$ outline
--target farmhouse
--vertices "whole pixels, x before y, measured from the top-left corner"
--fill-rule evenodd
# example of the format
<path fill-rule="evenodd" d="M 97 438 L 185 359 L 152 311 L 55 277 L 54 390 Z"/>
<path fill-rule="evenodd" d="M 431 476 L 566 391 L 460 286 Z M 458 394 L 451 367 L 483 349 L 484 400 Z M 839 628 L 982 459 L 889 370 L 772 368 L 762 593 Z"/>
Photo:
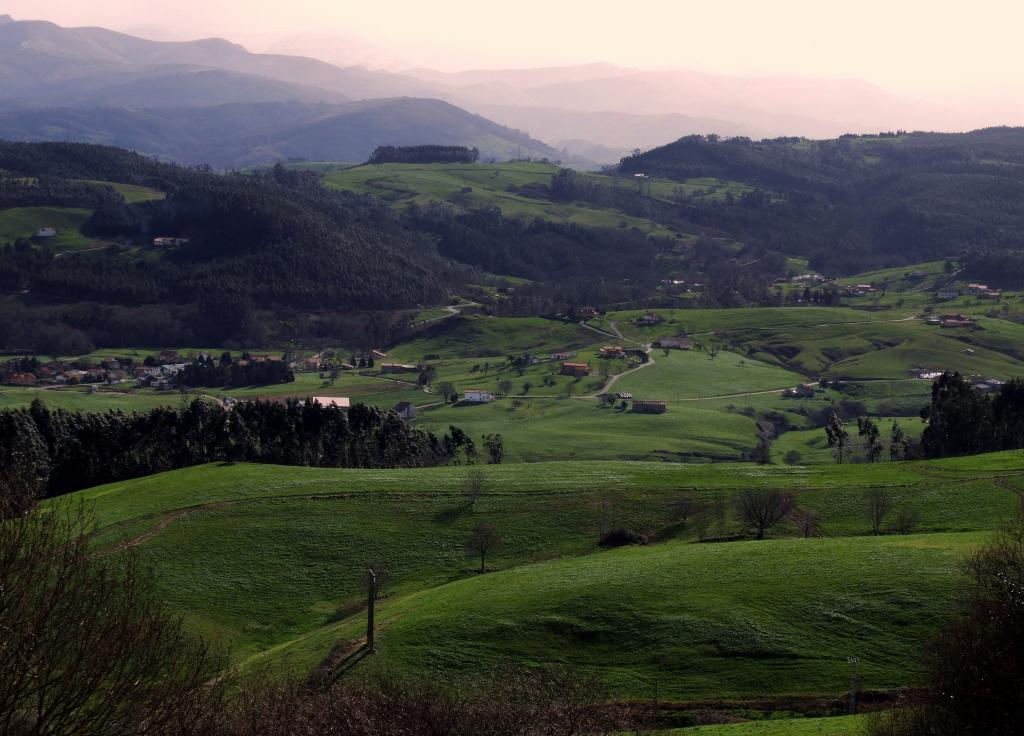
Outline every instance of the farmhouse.
<path fill-rule="evenodd" d="M 157 247 L 168 247 L 175 246 L 186 245 L 191 241 L 187 238 L 165 237 L 157 237 L 153 239 L 153 245 Z"/>
<path fill-rule="evenodd" d="M 658 414 L 664 414 L 667 410 L 667 401 L 661 400 L 634 400 L 632 404 L 632 411 L 635 413 Z"/>
<path fill-rule="evenodd" d="M 320 361 L 320 357 L 310 357 L 304 358 L 303 362 L 303 366 L 305 370 L 311 371 L 315 371 L 319 370 L 321 364 Z"/>
<path fill-rule="evenodd" d="M 58 232 L 55 228 L 51 227 L 43 227 L 38 229 L 34 237 L 39 238 L 52 238 L 57 236 Z"/>
<path fill-rule="evenodd" d="M 959 292 L 951 290 L 941 290 L 936 293 L 936 298 L 941 301 L 949 301 L 955 299 L 959 296 Z"/>
<path fill-rule="evenodd" d="M 380 373 L 392 373 L 390 374 L 417 372 L 418 368 L 414 365 L 394 363 L 384 363 L 380 365 Z"/>
<path fill-rule="evenodd" d="M 469 403 L 488 403 L 493 401 L 494 397 L 493 393 L 489 391 L 475 388 L 471 388 L 464 391 L 462 401 Z"/>
<path fill-rule="evenodd" d="M 566 362 L 562 364 L 561 374 L 579 377 L 590 375 L 590 367 L 588 363 L 570 362 Z"/>
<path fill-rule="evenodd" d="M 672 336 L 661 337 L 658 342 L 659 346 L 662 348 L 689 350 L 693 348 L 694 342 L 692 338 L 684 335 Z"/>
<path fill-rule="evenodd" d="M 401 418 L 406 421 L 413 420 L 416 416 L 416 409 L 415 405 L 407 401 L 401 401 L 393 407 L 393 411 Z"/>
<path fill-rule="evenodd" d="M 661 315 L 654 313 L 649 313 L 642 316 L 637 319 L 637 324 L 644 325 L 657 325 L 662 323 L 664 319 Z"/>
<path fill-rule="evenodd" d="M 346 397 L 330 397 L 316 396 L 311 398 L 311 402 L 325 408 L 350 409 L 350 399 Z"/>
<path fill-rule="evenodd" d="M 600 348 L 599 352 L 602 358 L 619 358 L 624 357 L 625 353 L 624 348 L 617 346 L 607 346 Z"/>
<path fill-rule="evenodd" d="M 577 312 L 578 318 L 583 321 L 592 319 L 600 314 L 595 307 L 587 306 L 578 309 Z"/>
<path fill-rule="evenodd" d="M 940 319 L 940 326 L 944 328 L 973 327 L 977 325 L 976 320 L 967 316 L 960 314 L 953 314 L 949 315 L 942 315 Z"/>
<path fill-rule="evenodd" d="M 385 353 L 377 349 L 370 350 L 370 355 L 376 360 L 381 360 L 388 357 L 387 353 Z"/>
<path fill-rule="evenodd" d="M 9 375 L 7 379 L 8 384 L 26 386 L 35 384 L 37 380 L 34 374 L 26 372 L 17 372 Z"/>
<path fill-rule="evenodd" d="M 568 360 L 573 357 L 573 354 L 566 352 L 558 352 L 550 354 L 550 360 L 555 361 L 563 361 Z"/>
<path fill-rule="evenodd" d="M 815 388 L 814 384 L 804 383 L 793 388 L 785 389 L 782 394 L 784 397 L 793 398 L 804 398 L 813 397 L 815 393 Z"/>

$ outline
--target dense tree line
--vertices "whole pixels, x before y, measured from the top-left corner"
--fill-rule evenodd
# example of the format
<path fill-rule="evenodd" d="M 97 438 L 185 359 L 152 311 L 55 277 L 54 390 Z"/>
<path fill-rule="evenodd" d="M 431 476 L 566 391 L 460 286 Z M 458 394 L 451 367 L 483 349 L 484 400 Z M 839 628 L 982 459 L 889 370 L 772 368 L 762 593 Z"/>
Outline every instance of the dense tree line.
<path fill-rule="evenodd" d="M 50 177 L 29 178 L 0 175 L 0 208 L 47 206 L 52 207 L 69 207 L 94 208 L 118 204 L 124 201 L 122 197 L 112 186 Z"/>
<path fill-rule="evenodd" d="M 225 362 L 216 363 L 211 359 L 204 361 L 198 361 L 188 364 L 185 369 L 175 376 L 175 380 L 178 385 L 190 387 L 237 387 L 280 384 L 294 381 L 294 374 L 285 362 L 278 360 Z"/>
<path fill-rule="evenodd" d="M 630 229 L 600 229 L 536 219 L 531 221 L 505 217 L 497 207 L 474 208 L 461 213 L 445 205 L 434 204 L 424 207 L 410 205 L 404 212 L 403 221 L 408 227 L 427 232 L 438 238 L 440 253 L 446 257 L 477 266 L 483 270 L 552 283 L 579 278 L 636 282 L 653 285 L 659 276 L 657 256 L 669 245 Z"/>
<path fill-rule="evenodd" d="M 433 163 L 474 163 L 479 160 L 480 152 L 476 147 L 436 145 L 396 146 L 387 145 L 376 148 L 369 158 L 368 163 L 373 164 L 398 163 L 428 164 Z"/>
<path fill-rule="evenodd" d="M 958 261 L 962 269 L 962 278 L 985 283 L 996 288 L 1017 288 L 1024 283 L 1024 250 L 1004 250 L 982 251 L 971 250 L 960 255 Z"/>
<path fill-rule="evenodd" d="M 214 461 L 267 463 L 304 466 L 376 468 L 431 466 L 446 463 L 463 451 L 468 438 L 456 429 L 443 438 L 410 427 L 393 413 L 359 404 L 347 411 L 294 400 L 284 403 L 242 402 L 229 411 L 198 399 L 184 409 L 160 408 L 142 413 L 77 413 L 49 409 L 37 400 L 29 409 L 0 411 L 0 474 L 32 479 L 43 495 L 54 496 L 91 486 Z"/>
<path fill-rule="evenodd" d="M 965 455 L 1024 448 L 1024 379 L 1014 379 L 1006 383 L 991 397 L 977 390 L 958 373 L 941 375 L 933 384 L 930 405 L 922 409 L 921 417 L 928 423 L 921 436 L 921 444 L 924 456 L 930 458 Z"/>

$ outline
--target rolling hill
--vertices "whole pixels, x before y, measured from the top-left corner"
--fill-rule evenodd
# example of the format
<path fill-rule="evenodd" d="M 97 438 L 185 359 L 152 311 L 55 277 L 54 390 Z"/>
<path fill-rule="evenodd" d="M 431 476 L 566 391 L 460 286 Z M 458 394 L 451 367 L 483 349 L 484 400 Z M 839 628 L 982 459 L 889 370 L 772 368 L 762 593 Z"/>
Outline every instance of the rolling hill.
<path fill-rule="evenodd" d="M 568 463 L 485 467 L 486 491 L 476 505 L 465 505 L 462 471 L 454 468 L 384 472 L 238 465 L 187 469 L 81 492 L 78 497 L 94 504 L 99 528 L 96 545 L 108 550 L 124 539 L 157 569 L 162 593 L 195 629 L 229 642 L 236 662 L 308 673 L 336 646 L 358 641 L 364 617 L 359 607 L 361 567 L 372 559 L 385 563 L 393 576 L 380 607 L 381 653 L 354 672 L 381 667 L 460 680 L 497 661 L 570 664 L 600 676 L 618 695 L 646 697 L 657 679 L 663 700 L 838 695 L 848 686 L 846 655 L 861 656 L 865 688 L 888 689 L 910 684 L 918 671 L 913 653 L 948 608 L 961 558 L 1016 507 L 1021 454 L 1013 453 L 919 463 L 819 467 L 690 466 L 659 463 Z M 670 507 L 680 496 L 711 504 L 717 496 L 727 499 L 726 524 L 711 537 L 732 539 L 742 528 L 729 510 L 734 495 L 753 487 L 797 492 L 801 508 L 818 513 L 823 537 L 803 540 L 789 522 L 773 530 L 769 540 L 698 543 L 692 529 L 674 523 Z M 918 534 L 867 536 L 861 505 L 871 489 L 887 489 L 897 508 L 914 507 L 921 514 Z M 496 524 L 507 542 L 480 576 L 463 557 L 460 540 L 481 520 Z M 596 534 L 610 523 L 648 532 L 653 543 L 630 550 L 599 551 Z"/>

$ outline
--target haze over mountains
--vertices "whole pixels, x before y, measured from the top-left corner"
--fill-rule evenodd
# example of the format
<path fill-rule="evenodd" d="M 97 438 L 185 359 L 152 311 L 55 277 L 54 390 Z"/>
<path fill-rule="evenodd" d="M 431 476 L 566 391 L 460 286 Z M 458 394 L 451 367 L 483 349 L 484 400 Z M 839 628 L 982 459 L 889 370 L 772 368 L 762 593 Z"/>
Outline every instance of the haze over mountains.
<path fill-rule="evenodd" d="M 358 66 L 341 67 L 303 56 L 253 53 L 222 38 L 160 43 L 100 28 L 66 28 L 44 21 L 19 21 L 0 15 L 0 137 L 22 140 L 82 140 L 108 143 L 183 162 L 229 167 L 287 158 L 363 161 L 376 145 L 433 143 L 477 146 L 484 158 L 545 157 L 612 163 L 633 148 L 651 148 L 693 133 L 766 137 L 789 135 L 829 138 L 846 132 L 964 127 L 950 111 L 904 99 L 858 80 L 821 80 L 792 77 L 733 77 L 686 71 L 649 71 L 599 64 L 520 70 L 482 70 L 448 73 L 418 68 L 394 74 Z"/>

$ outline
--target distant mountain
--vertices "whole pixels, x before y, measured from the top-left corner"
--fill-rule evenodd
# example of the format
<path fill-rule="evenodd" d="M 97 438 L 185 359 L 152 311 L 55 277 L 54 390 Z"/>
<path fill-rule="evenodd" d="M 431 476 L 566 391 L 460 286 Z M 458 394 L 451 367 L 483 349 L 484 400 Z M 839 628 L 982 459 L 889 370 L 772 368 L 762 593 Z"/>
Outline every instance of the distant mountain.
<path fill-rule="evenodd" d="M 678 114 L 643 115 L 619 112 L 593 112 L 541 107 L 520 107 L 504 105 L 475 105 L 475 111 L 493 120 L 517 129 L 526 130 L 572 155 L 600 163 L 614 163 L 631 150 L 637 148 L 646 149 L 662 145 L 683 135 L 713 133 L 726 136 L 753 135 L 753 129 L 731 121 L 709 118 L 701 118 Z"/>
<path fill-rule="evenodd" d="M 596 135 L 577 133 L 576 137 L 613 147 L 623 146 L 620 141 L 633 134 L 645 133 L 651 137 L 633 142 L 625 147 L 643 147 L 665 143 L 687 133 L 740 134 L 758 138 L 788 135 L 832 137 L 848 132 L 874 132 L 893 129 L 960 127 L 965 123 L 958 112 L 900 97 L 856 79 L 818 79 L 789 76 L 740 77 L 681 70 L 645 70 L 622 68 L 607 64 L 591 64 L 572 67 L 525 70 L 480 70 L 448 74 L 413 68 L 405 73 L 427 82 L 446 86 L 454 103 L 516 126 L 515 117 L 502 118 L 498 113 L 512 107 L 544 111 L 545 120 L 529 128 L 532 133 L 553 141 L 564 137 L 550 131 L 550 126 L 565 127 L 576 122 L 593 127 Z M 580 120 L 574 113 L 590 113 L 590 121 Z"/>
<path fill-rule="evenodd" d="M 400 98 L 333 105 L 290 102 L 249 103 L 199 107 L 135 109 L 111 108 L 78 109 L 72 108 L 0 111 L 0 139 L 27 141 L 81 141 L 114 145 L 167 160 L 188 164 L 208 163 L 219 168 L 240 167 L 284 159 L 364 161 L 377 146 L 432 144 L 477 146 L 483 159 L 505 159 L 517 156 L 558 158 L 559 152 L 541 142 L 441 101 L 409 98 Z"/>
<path fill-rule="evenodd" d="M 44 21 L 13 21 L 9 19 L 0 24 L 0 99 L 6 106 L 57 105 L 73 104 L 150 106 L 155 92 L 146 91 L 146 83 L 154 82 L 163 96 L 161 106 L 189 106 L 197 104 L 184 73 L 215 70 L 261 78 L 278 85 L 258 87 L 252 79 L 247 82 L 254 87 L 252 98 L 234 101 L 261 101 L 290 98 L 336 102 L 341 100 L 409 95 L 430 96 L 434 88 L 420 80 L 356 67 L 343 68 L 305 57 L 250 53 L 244 48 L 219 38 L 184 42 L 156 42 L 99 28 L 66 28 Z M 231 88 L 238 82 L 238 76 L 222 76 L 221 94 L 241 96 Z M 208 88 L 216 78 L 209 75 L 205 81 Z M 167 80 L 177 77 L 176 83 L 168 84 Z"/>

